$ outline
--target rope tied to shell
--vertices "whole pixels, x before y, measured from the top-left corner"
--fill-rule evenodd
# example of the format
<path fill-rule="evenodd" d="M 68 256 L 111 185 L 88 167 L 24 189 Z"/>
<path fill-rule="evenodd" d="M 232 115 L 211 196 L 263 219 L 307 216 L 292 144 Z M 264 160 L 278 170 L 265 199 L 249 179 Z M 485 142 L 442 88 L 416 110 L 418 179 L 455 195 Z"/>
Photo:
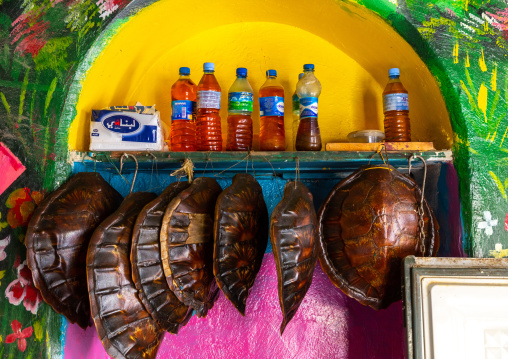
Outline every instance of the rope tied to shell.
<path fill-rule="evenodd" d="M 190 184 L 193 180 L 194 165 L 192 161 L 190 159 L 186 159 L 183 164 L 182 167 L 177 170 L 173 171 L 170 175 L 175 176 L 179 179 L 184 176 L 188 176 L 188 181 Z"/>

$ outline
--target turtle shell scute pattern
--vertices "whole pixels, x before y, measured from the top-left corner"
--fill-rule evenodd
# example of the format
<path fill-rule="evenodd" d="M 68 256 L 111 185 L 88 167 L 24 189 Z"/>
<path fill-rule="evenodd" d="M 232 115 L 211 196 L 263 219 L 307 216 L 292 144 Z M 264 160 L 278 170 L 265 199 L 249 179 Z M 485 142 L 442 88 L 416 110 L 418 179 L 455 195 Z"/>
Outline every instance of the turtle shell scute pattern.
<path fill-rule="evenodd" d="M 254 177 L 248 174 L 238 174 L 234 176 L 232 184 L 219 195 L 215 209 L 214 236 L 214 275 L 220 289 L 242 315 L 245 315 L 246 302 L 251 288 L 260 269 L 268 241 L 268 214 L 261 187 Z"/>
<path fill-rule="evenodd" d="M 424 256 L 436 256 L 439 244 L 438 224 L 427 202 L 424 199 L 424 227 L 425 239 L 422 244 L 419 238 L 418 207 L 421 196 L 420 188 L 411 178 L 402 174 L 391 166 L 378 165 L 374 166 L 364 166 L 336 185 L 323 204 L 319 213 L 319 257 L 321 265 L 333 283 L 350 296 L 375 309 L 385 308 L 401 298 L 401 276 L 400 269 L 403 258 L 409 255 Z"/>
<path fill-rule="evenodd" d="M 161 255 L 165 275 L 169 287 L 180 301 L 193 308 L 197 316 L 204 317 L 212 307 L 219 293 L 213 274 L 213 231 L 214 211 L 217 198 L 222 190 L 216 180 L 212 178 L 201 177 L 194 180 L 190 186 L 178 194 L 169 204 L 163 218 L 160 235 Z"/>
<path fill-rule="evenodd" d="M 131 245 L 131 236 L 136 218 L 145 205 L 156 198 L 156 194 L 143 192 L 129 194 L 117 210 L 99 225 L 92 237 L 87 255 L 87 277 L 91 311 L 98 335 L 107 353 L 114 358 L 150 359 L 155 358 L 164 332 L 146 309 L 138 296 L 138 292 L 132 279 L 130 259 Z"/>
<path fill-rule="evenodd" d="M 78 173 L 44 199 L 36 209 L 29 223 L 26 238 L 28 266 L 31 269 L 35 286 L 39 289 L 45 301 L 57 312 L 62 314 L 72 323 L 76 323 L 83 328 L 90 326 L 90 307 L 86 283 L 86 255 L 91 236 L 98 225 L 117 208 L 122 200 L 121 195 L 114 189 L 97 173 Z"/>
<path fill-rule="evenodd" d="M 161 260 L 159 236 L 163 217 L 168 204 L 176 195 L 189 186 L 188 182 L 176 182 L 169 185 L 160 196 L 146 205 L 140 213 L 135 224 L 132 239 L 131 260 L 133 280 L 139 292 L 139 296 L 148 311 L 163 329 L 176 335 L 180 327 L 186 324 L 192 315 L 192 309 L 182 303 L 171 291 L 166 281 Z"/>

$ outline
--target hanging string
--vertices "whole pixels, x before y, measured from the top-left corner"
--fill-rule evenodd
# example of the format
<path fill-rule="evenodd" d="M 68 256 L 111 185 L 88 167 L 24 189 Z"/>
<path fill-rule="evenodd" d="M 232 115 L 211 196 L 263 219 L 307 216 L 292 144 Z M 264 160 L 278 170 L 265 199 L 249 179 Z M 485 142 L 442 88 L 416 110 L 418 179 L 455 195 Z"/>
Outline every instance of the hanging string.
<path fill-rule="evenodd" d="M 299 157 L 296 157 L 296 166 L 295 183 L 295 188 L 296 190 L 297 181 L 299 181 L 300 175 L 299 161 Z"/>
<path fill-rule="evenodd" d="M 249 155 L 247 154 L 244 158 L 239 161 L 231 166 L 216 174 L 214 174 L 214 177 L 216 177 L 228 170 L 236 166 L 241 163 L 247 159 L 248 159 Z"/>
<path fill-rule="evenodd" d="M 135 163 L 135 170 L 132 182 L 129 193 L 132 193 L 135 183 L 138 171 L 138 162 L 135 156 L 131 154 L 125 153 L 123 153 L 120 159 L 120 169 L 119 173 L 121 174 L 123 166 L 123 160 L 125 156 L 125 158 L 132 157 Z"/>
<path fill-rule="evenodd" d="M 185 176 L 189 177 L 188 178 L 188 182 L 191 183 L 193 179 L 193 173 L 194 165 L 192 161 L 188 158 L 184 161 L 184 162 L 181 168 L 175 171 L 174 171 L 169 175 L 174 176 L 178 178 Z"/>
<path fill-rule="evenodd" d="M 161 185 L 159 178 L 158 165 L 157 157 L 153 154 L 154 153 L 148 152 L 147 156 L 148 155 L 152 156 L 153 160 L 152 161 L 151 174 L 149 188 L 148 192 L 149 191 L 153 189 L 158 189 L 162 186 Z M 157 185 L 156 187 L 152 187 L 152 183 L 154 171 L 154 166 L 155 168 L 157 181 Z"/>
<path fill-rule="evenodd" d="M 282 197 L 282 193 L 278 183 L 278 178 L 274 168 L 270 161 L 264 156 L 261 157 L 271 166 L 273 173 L 274 178 L 277 186 L 280 197 Z"/>
<path fill-rule="evenodd" d="M 378 148 L 376 152 L 370 156 L 369 163 L 368 162 L 369 166 L 371 162 L 374 156 L 375 156 L 378 154 L 380 155 L 385 165 L 388 165 L 387 161 L 388 159 L 387 150 L 386 152 L 386 147 L 385 143 L 381 143 Z M 385 159 L 382 152 L 383 151 L 383 147 L 384 148 L 387 159 L 385 162 Z"/>

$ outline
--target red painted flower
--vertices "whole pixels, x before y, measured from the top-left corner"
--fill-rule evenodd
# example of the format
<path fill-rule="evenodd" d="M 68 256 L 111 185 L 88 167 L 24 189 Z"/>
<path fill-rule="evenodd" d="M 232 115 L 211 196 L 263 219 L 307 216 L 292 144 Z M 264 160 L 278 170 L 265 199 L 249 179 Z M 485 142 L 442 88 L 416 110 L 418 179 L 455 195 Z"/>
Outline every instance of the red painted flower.
<path fill-rule="evenodd" d="M 22 327 L 20 322 L 14 319 L 11 324 L 12 329 L 14 334 L 10 334 L 6 337 L 5 342 L 7 344 L 12 343 L 17 340 L 17 344 L 20 351 L 24 352 L 27 346 L 26 338 L 28 338 L 33 334 L 33 329 L 31 326 L 21 330 Z"/>
<path fill-rule="evenodd" d="M 18 274 L 18 278 L 8 285 L 5 292 L 6 296 L 11 304 L 18 305 L 22 302 L 26 310 L 31 312 L 32 314 L 36 314 L 39 307 L 42 301 L 42 297 L 38 289 L 34 286 L 31 272 L 27 265 L 26 266 L 26 260 L 17 267 Z"/>
<path fill-rule="evenodd" d="M 22 226 L 27 226 L 33 212 L 37 204 L 39 204 L 43 197 L 43 193 L 36 191 L 31 191 L 27 188 L 19 188 L 10 194 L 6 201 L 6 206 L 10 208 L 7 214 L 7 221 L 13 229 Z"/>

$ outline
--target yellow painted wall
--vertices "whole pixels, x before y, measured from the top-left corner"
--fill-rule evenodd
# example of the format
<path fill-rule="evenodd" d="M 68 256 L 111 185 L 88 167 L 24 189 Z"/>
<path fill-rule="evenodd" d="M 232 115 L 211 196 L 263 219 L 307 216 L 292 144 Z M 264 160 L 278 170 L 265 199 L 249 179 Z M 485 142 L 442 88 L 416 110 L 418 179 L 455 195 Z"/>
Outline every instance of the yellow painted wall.
<path fill-rule="evenodd" d="M 146 105 L 156 104 L 164 121 L 170 121 L 170 87 L 178 77 L 178 67 L 185 66 L 191 67 L 191 77 L 197 84 L 202 76 L 202 62 L 215 62 L 216 75 L 223 91 L 221 115 L 225 139 L 227 111 L 227 92 L 235 78 L 235 68 L 248 67 L 248 78 L 255 92 L 254 132 L 259 133 L 257 91 L 264 81 L 266 69 L 275 68 L 286 93 L 286 115 L 285 119 L 287 143 L 291 137 L 291 96 L 304 63 L 314 63 L 323 90 L 319 102 L 319 120 L 323 142 L 345 141 L 349 132 L 362 129 L 383 129 L 382 103 L 381 94 L 387 80 L 387 72 L 390 67 L 400 67 L 402 80 L 409 93 L 413 140 L 433 141 L 438 149 L 451 147 L 452 132 L 445 105 L 435 81 L 429 71 L 410 46 L 381 19 L 363 8 L 329 0 L 309 1 L 297 0 L 260 1 L 256 0 L 211 1 L 193 0 L 161 0 L 141 11 L 123 26 L 101 53 L 83 80 L 82 89 L 77 106 L 77 115 L 70 129 L 69 146 L 71 150 L 88 150 L 90 110 L 112 105 L 133 105 L 137 100 Z"/>

